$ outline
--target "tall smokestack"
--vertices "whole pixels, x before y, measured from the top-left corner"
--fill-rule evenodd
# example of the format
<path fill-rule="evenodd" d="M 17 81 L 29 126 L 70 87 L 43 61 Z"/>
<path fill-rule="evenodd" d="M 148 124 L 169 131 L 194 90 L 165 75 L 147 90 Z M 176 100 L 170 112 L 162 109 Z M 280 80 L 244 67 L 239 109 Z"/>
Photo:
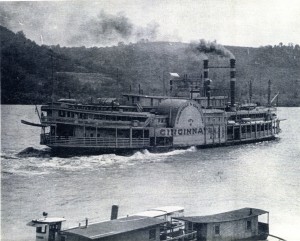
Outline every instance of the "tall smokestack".
<path fill-rule="evenodd" d="M 210 93 L 211 95 L 210 88 L 210 82 L 211 82 L 208 77 L 208 70 L 209 72 L 208 65 L 208 59 L 204 59 L 206 60 L 203 60 L 203 67 L 204 83 L 204 94 L 207 98 L 207 107 L 210 107 Z"/>
<path fill-rule="evenodd" d="M 236 73 L 235 66 L 236 60 L 234 59 L 230 59 L 230 88 L 231 104 L 231 108 L 234 109 L 235 103 L 235 85 L 236 79 L 235 77 Z"/>
<path fill-rule="evenodd" d="M 111 214 L 111 220 L 117 219 L 118 217 L 118 207 L 119 209 L 118 205 L 112 205 Z"/>
<path fill-rule="evenodd" d="M 206 84 L 208 79 L 208 70 L 209 72 L 208 67 L 208 60 L 206 59 L 204 60 L 203 61 L 203 70 L 204 84 L 206 88 Z"/>

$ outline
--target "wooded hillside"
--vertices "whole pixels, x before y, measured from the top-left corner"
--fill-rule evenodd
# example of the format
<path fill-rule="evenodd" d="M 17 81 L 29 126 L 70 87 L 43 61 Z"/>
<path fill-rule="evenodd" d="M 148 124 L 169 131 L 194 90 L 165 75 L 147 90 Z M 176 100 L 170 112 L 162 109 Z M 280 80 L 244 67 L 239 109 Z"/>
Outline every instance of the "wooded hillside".
<path fill-rule="evenodd" d="M 137 91 L 139 83 L 145 94 L 163 94 L 163 81 L 168 89 L 168 72 L 192 75 L 201 75 L 204 55 L 191 49 L 191 45 L 185 43 L 151 42 L 144 40 L 134 44 L 126 45 L 120 42 L 118 46 L 100 48 L 96 47 L 90 48 L 81 47 L 71 48 L 57 46 L 40 46 L 28 39 L 22 32 L 14 33 L 0 25 L 1 47 L 1 104 L 41 104 L 50 101 L 52 93 L 55 99 L 70 96 L 82 100 L 90 100 L 91 98 L 120 96 L 122 92 L 128 92 L 131 86 L 133 91 Z M 238 47 L 226 46 L 235 55 L 237 75 L 237 100 L 244 103 L 249 97 L 249 80 L 253 82 L 253 102 L 267 103 L 267 85 L 269 78 L 272 82 L 272 97 L 280 91 L 279 104 L 283 106 L 300 106 L 300 45 L 292 45 L 286 46 L 280 44 L 276 46 L 267 46 L 258 48 Z M 229 89 L 229 69 L 210 69 L 209 76 L 213 81 L 212 88 Z M 229 58 L 210 53 L 206 54 L 210 62 L 209 66 L 229 65 Z"/>

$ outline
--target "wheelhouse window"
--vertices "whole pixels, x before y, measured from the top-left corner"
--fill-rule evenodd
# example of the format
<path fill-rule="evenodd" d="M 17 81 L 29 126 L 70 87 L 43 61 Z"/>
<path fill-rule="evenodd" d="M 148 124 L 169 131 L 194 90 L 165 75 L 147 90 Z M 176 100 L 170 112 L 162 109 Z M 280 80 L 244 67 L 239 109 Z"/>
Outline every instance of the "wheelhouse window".
<path fill-rule="evenodd" d="M 192 222 L 188 222 L 188 230 L 191 231 L 193 230 L 193 223 Z"/>
<path fill-rule="evenodd" d="M 36 233 L 46 233 L 46 226 L 42 227 L 36 227 Z"/>
<path fill-rule="evenodd" d="M 220 235 L 220 225 L 215 225 L 214 227 L 215 235 Z"/>
<path fill-rule="evenodd" d="M 156 240 L 156 229 L 152 229 L 150 230 L 149 231 L 149 240 Z"/>

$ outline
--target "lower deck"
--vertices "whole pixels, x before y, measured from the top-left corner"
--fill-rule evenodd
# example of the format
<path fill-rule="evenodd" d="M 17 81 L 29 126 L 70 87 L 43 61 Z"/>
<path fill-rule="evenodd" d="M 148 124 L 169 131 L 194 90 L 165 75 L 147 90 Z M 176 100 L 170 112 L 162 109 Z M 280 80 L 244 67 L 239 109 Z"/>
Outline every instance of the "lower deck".
<path fill-rule="evenodd" d="M 204 130 L 203 134 L 204 138 L 202 143 L 196 143 L 192 145 L 188 144 L 174 144 L 174 136 L 165 136 L 165 137 L 153 135 L 155 131 L 148 128 L 128 129 L 127 130 L 115 128 L 108 131 L 104 132 L 97 128 L 93 131 L 90 127 L 88 134 L 83 136 L 76 136 L 63 134 L 57 129 L 52 128 L 49 133 L 41 134 L 41 143 L 50 147 L 56 152 L 60 153 L 79 154 L 96 153 L 94 154 L 109 153 L 125 153 L 136 150 L 147 149 L 154 152 L 167 151 L 176 148 L 186 148 L 192 146 L 196 146 L 201 148 L 210 147 L 232 145 L 275 139 L 276 134 L 279 132 L 279 128 L 275 121 L 269 121 L 261 123 L 245 123 L 223 126 L 219 125 L 207 126 Z M 106 136 L 102 136 L 103 133 L 110 134 Z"/>

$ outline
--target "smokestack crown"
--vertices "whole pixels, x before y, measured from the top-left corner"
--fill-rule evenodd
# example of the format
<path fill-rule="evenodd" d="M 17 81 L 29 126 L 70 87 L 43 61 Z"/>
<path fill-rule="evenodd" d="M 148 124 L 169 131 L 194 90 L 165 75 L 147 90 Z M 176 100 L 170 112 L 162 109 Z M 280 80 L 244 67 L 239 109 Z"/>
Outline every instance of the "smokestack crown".
<path fill-rule="evenodd" d="M 237 61 L 233 58 L 231 58 L 230 61 L 230 68 L 235 68 L 236 62 Z"/>

